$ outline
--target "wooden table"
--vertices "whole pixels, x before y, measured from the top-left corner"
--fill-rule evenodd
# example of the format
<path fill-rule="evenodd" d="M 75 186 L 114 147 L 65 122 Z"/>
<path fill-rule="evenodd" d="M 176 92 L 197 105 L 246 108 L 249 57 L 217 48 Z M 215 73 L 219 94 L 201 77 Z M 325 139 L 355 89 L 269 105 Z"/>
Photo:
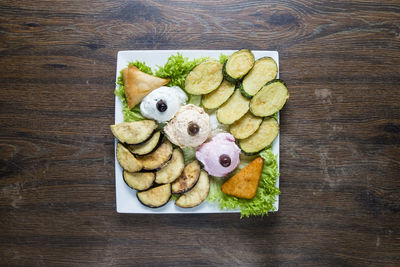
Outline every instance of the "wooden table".
<path fill-rule="evenodd" d="M 30 1 L 20 0 L 0 3 L 0 219 L 0 265 L 37 266 L 189 265 L 242 266 L 264 265 L 347 266 L 400 266 L 400 2 L 392 0 L 372 1 L 217 1 L 86 1 Z M 279 212 L 263 218 L 239 219 L 239 214 L 155 215 L 118 215 L 115 210 L 114 161 L 114 140 L 108 126 L 114 122 L 114 93 L 116 58 L 118 50 L 153 49 L 236 49 L 240 48 L 280 51 L 280 76 L 288 85 L 292 97 L 281 113 L 281 192 Z"/>

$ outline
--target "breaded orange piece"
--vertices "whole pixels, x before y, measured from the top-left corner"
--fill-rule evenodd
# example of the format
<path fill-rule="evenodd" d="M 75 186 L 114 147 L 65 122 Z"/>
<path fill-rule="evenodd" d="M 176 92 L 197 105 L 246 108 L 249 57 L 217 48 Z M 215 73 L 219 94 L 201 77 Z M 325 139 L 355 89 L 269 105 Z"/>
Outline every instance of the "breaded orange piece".
<path fill-rule="evenodd" d="M 252 199 L 256 194 L 261 174 L 263 166 L 263 158 L 259 157 L 252 161 L 252 162 L 242 169 L 232 177 L 225 182 L 221 187 L 222 192 L 226 194 L 240 198 L 248 199 Z"/>

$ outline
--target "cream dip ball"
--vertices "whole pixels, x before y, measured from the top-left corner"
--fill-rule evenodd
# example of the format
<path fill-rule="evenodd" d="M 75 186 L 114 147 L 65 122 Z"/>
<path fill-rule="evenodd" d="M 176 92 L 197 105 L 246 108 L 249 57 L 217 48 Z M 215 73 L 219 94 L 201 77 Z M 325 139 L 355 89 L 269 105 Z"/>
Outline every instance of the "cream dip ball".
<path fill-rule="evenodd" d="M 180 87 L 176 86 L 171 87 L 163 86 L 154 90 L 146 96 L 143 99 L 140 105 L 140 110 L 143 116 L 147 118 L 153 119 L 160 123 L 164 123 L 168 121 L 172 118 L 182 105 L 184 105 L 188 99 L 187 95 Z"/>

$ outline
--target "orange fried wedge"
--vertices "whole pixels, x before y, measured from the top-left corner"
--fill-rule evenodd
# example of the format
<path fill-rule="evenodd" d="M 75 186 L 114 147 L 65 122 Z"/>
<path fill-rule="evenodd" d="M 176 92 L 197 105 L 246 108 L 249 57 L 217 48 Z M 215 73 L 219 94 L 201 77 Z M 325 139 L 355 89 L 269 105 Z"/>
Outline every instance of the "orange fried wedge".
<path fill-rule="evenodd" d="M 222 192 L 226 194 L 240 198 L 248 199 L 252 199 L 256 194 L 261 174 L 263 166 L 263 158 L 259 157 L 252 161 L 252 162 L 242 169 L 232 177 L 225 182 L 221 187 Z"/>
<path fill-rule="evenodd" d="M 122 70 L 123 75 L 124 87 L 126 97 L 128 106 L 130 109 L 139 103 L 140 103 L 143 98 L 153 90 L 167 84 L 171 79 L 165 79 L 153 76 L 148 74 L 141 71 L 135 66 L 130 66 Z"/>

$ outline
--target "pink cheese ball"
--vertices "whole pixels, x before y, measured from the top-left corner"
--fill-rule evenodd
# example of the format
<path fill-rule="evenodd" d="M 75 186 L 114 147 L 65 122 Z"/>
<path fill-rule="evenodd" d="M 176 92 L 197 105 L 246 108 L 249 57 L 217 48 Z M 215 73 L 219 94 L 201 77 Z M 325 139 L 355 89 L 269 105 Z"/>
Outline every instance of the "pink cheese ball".
<path fill-rule="evenodd" d="M 222 177 L 230 173 L 237 167 L 240 162 L 240 149 L 235 143 L 235 139 L 231 134 L 225 133 L 219 133 L 210 141 L 203 144 L 197 149 L 196 153 L 196 157 L 199 161 L 203 163 L 205 169 L 209 174 L 213 176 Z M 225 154 L 230 157 L 231 161 L 230 165 L 226 167 L 222 166 L 220 162 L 220 156 Z"/>

